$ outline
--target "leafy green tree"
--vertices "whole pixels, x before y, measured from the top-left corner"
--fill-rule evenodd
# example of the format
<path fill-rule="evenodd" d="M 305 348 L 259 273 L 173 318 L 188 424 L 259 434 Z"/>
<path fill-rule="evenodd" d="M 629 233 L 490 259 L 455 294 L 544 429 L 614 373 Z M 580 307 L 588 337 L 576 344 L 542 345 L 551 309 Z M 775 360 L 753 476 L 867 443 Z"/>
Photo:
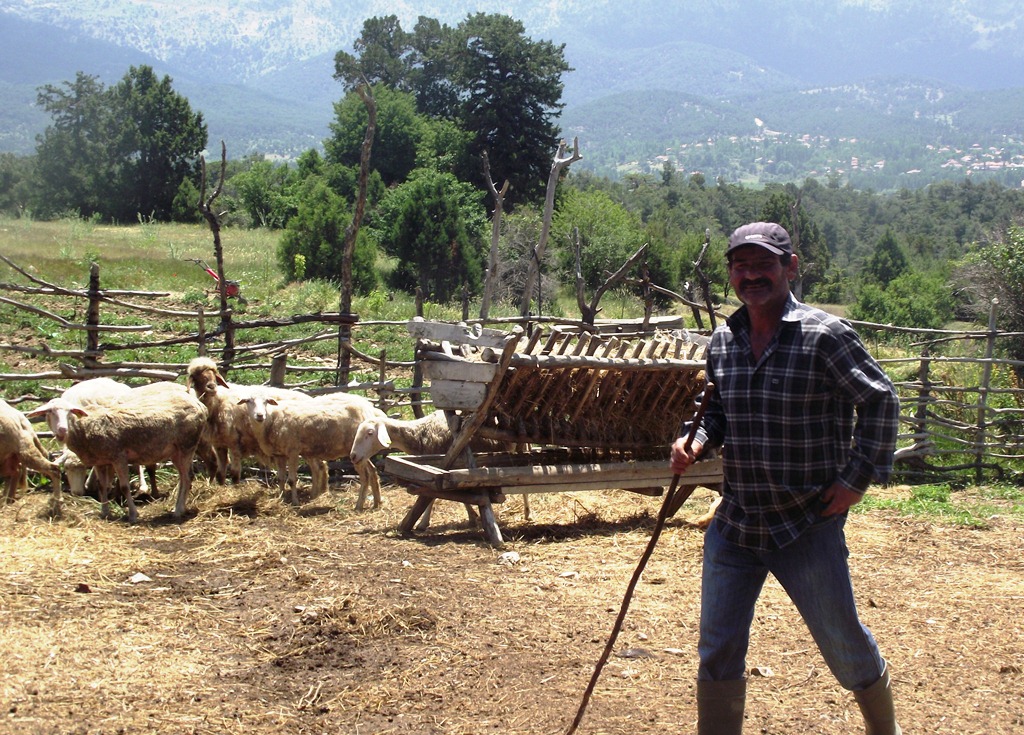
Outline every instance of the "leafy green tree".
<path fill-rule="evenodd" d="M 0 212 L 15 216 L 21 216 L 28 207 L 30 199 L 30 190 L 32 170 L 32 159 L 25 156 L 17 156 L 11 153 L 0 153 Z"/>
<path fill-rule="evenodd" d="M 573 282 L 575 270 L 575 245 L 577 232 L 580 245 L 582 274 L 586 287 L 596 289 L 630 257 L 644 242 L 644 230 L 639 218 L 611 199 L 607 193 L 598 190 L 584 191 L 568 188 L 561 197 L 552 222 L 551 241 L 559 253 L 560 272 L 565 282 Z"/>
<path fill-rule="evenodd" d="M 104 100 L 104 87 L 97 77 L 79 72 L 73 82 L 64 82 L 61 86 L 46 85 L 38 90 L 37 103 L 53 118 L 53 123 L 37 141 L 36 169 L 37 185 L 33 209 L 38 216 L 47 217 L 73 211 L 86 218 L 102 213 L 105 200 L 109 195 L 107 184 L 115 174 L 111 159 L 107 156 L 107 147 L 113 132 L 114 122 Z"/>
<path fill-rule="evenodd" d="M 340 277 L 343 254 L 345 230 L 353 215 L 344 200 L 333 190 L 325 179 L 313 176 L 304 182 L 299 198 L 297 212 L 289 222 L 278 247 L 278 261 L 287 281 L 315 279 L 337 282 Z M 360 232 L 353 258 L 353 286 L 358 293 L 369 293 L 378 284 L 375 268 L 377 247 L 373 239 Z"/>
<path fill-rule="evenodd" d="M 170 76 L 159 79 L 150 66 L 132 67 L 119 83 L 109 90 L 110 105 L 120 123 L 117 168 L 120 174 L 116 180 L 115 201 L 110 202 L 112 218 L 124 221 L 140 214 L 162 220 L 169 219 L 174 198 L 184 178 L 197 178 L 199 171 L 199 158 L 207 143 L 207 129 L 201 113 L 194 113 L 187 99 L 174 91 Z"/>
<path fill-rule="evenodd" d="M 277 165 L 262 159 L 252 163 L 250 168 L 231 177 L 230 184 L 239 202 L 248 215 L 253 225 L 275 228 L 284 227 L 295 212 L 296 207 L 291 188 L 294 182 L 286 165 Z"/>
<path fill-rule="evenodd" d="M 885 288 L 876 283 L 865 283 L 859 291 L 857 300 L 850 308 L 849 314 L 852 319 L 899 326 L 934 329 L 943 328 L 953 315 L 952 302 L 948 286 L 942 274 L 929 274 L 914 272 L 906 272 L 895 278 Z"/>
<path fill-rule="evenodd" d="M 44 216 L 73 210 L 85 218 L 97 215 L 113 221 L 131 221 L 141 216 L 168 220 L 174 208 L 174 201 L 184 180 L 198 177 L 199 157 L 207 142 L 207 130 L 201 114 L 192 112 L 187 100 L 173 91 L 170 77 L 158 78 L 149 66 L 132 67 L 119 83 L 107 90 L 95 77 L 79 72 L 74 82 L 40 87 L 37 102 L 53 117 L 53 123 L 39 139 L 37 149 L 37 211 Z"/>
<path fill-rule="evenodd" d="M 787 229 L 794 241 L 800 260 L 801 286 L 805 292 L 810 293 L 817 281 L 824 277 L 830 263 L 830 255 L 824 238 L 816 223 L 812 220 L 805 207 L 799 205 L 800 198 L 791 192 L 785 191 L 772 193 L 762 208 L 760 219 L 778 223 Z"/>
<path fill-rule="evenodd" d="M 203 216 L 197 206 L 201 195 L 198 188 L 189 178 L 184 178 L 181 183 L 172 203 L 171 218 L 174 222 L 189 223 L 197 223 L 203 221 Z"/>
<path fill-rule="evenodd" d="M 454 80 L 455 46 L 458 42 L 454 29 L 431 18 L 420 16 L 414 28 L 411 38 L 410 69 L 408 87 L 415 95 L 418 111 L 433 118 L 455 119 L 457 115 L 460 91 Z"/>
<path fill-rule="evenodd" d="M 982 324 L 986 324 L 995 299 L 999 329 L 1015 332 L 1024 332 L 1024 226 L 1011 226 L 1002 237 L 969 254 L 954 265 L 953 282 L 963 310 Z M 1013 359 L 1024 360 L 1024 337 L 1007 338 L 1008 350 Z M 1017 369 L 1018 375 L 1024 377 L 1024 369 Z"/>
<path fill-rule="evenodd" d="M 470 151 L 480 156 L 487 151 L 495 178 L 511 182 L 510 203 L 536 200 L 543 196 L 553 153 L 558 149 L 559 130 L 554 122 L 564 105 L 561 101 L 563 86 L 561 75 L 571 69 L 563 57 L 564 45 L 528 39 L 522 22 L 505 15 L 478 13 L 469 17 L 457 27 L 459 52 L 455 59 L 455 84 L 461 91 L 460 124 L 475 137 Z"/>
<path fill-rule="evenodd" d="M 863 272 L 863 276 L 870 281 L 878 284 L 884 289 L 895 279 L 908 271 L 909 265 L 905 254 L 892 231 L 888 229 L 884 236 L 879 240 L 871 257 L 868 261 Z"/>
<path fill-rule="evenodd" d="M 362 31 L 353 44 L 354 54 L 339 50 L 335 56 L 335 79 L 341 81 L 350 92 L 363 83 L 386 86 L 397 90 L 408 91 L 411 44 L 411 36 L 403 30 L 396 14 L 364 20 Z"/>
<path fill-rule="evenodd" d="M 352 53 L 340 52 L 335 56 L 335 76 L 351 91 L 364 80 L 376 85 L 375 94 L 381 102 L 380 86 L 414 94 L 416 111 L 434 118 L 455 121 L 470 137 L 468 150 L 478 162 L 484 151 L 488 153 L 495 178 L 510 180 L 512 199 L 523 202 L 539 199 L 543 194 L 551 157 L 558 145 L 558 130 L 553 121 L 561 112 L 562 74 L 571 69 L 564 60 L 563 47 L 527 38 L 522 23 L 505 15 L 473 14 L 453 29 L 427 17 L 420 17 L 412 34 L 403 31 L 395 15 L 367 20 Z M 353 149 L 352 133 L 334 132 L 338 144 L 334 160 L 350 162 Z M 400 179 L 390 177 L 396 168 L 378 162 L 373 164 L 389 184 Z M 485 185 L 479 163 L 467 171 L 478 185 Z M 339 109 L 339 126 L 351 127 Z"/>
<path fill-rule="evenodd" d="M 387 235 L 383 243 L 386 251 L 397 259 L 397 267 L 392 274 L 393 286 L 412 293 L 419 286 L 427 296 L 439 302 L 451 301 L 466 283 L 472 293 L 478 291 L 482 278 L 484 257 L 479 214 L 479 195 L 452 175 L 422 168 L 389 195 L 387 204 L 382 206 Z"/>
<path fill-rule="evenodd" d="M 403 182 L 416 165 L 418 151 L 427 132 L 427 120 L 416 112 L 414 99 L 410 93 L 379 85 L 373 91 L 377 109 L 377 121 L 370 165 L 388 186 Z M 332 135 L 324 142 L 326 163 L 348 167 L 359 166 L 361 148 L 368 123 L 368 115 L 365 105 L 355 92 L 351 92 L 335 105 L 335 119 L 330 126 Z"/>

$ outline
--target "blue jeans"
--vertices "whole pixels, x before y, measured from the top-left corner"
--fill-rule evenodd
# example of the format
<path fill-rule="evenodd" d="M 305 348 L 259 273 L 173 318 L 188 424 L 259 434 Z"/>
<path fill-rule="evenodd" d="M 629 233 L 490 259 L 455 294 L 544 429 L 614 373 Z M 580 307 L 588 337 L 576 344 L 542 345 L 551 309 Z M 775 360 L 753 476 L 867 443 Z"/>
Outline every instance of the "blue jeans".
<path fill-rule="evenodd" d="M 718 531 L 718 522 L 713 522 L 705 534 L 703 565 L 698 680 L 721 681 L 742 679 L 745 674 L 749 634 L 756 602 L 769 571 L 778 580 L 798 609 L 830 670 L 844 688 L 854 691 L 863 690 L 880 679 L 885 665 L 874 638 L 858 617 L 847 560 L 848 554 L 844 533 L 845 515 L 818 522 L 783 549 L 763 552 L 742 547 L 725 540 Z"/>

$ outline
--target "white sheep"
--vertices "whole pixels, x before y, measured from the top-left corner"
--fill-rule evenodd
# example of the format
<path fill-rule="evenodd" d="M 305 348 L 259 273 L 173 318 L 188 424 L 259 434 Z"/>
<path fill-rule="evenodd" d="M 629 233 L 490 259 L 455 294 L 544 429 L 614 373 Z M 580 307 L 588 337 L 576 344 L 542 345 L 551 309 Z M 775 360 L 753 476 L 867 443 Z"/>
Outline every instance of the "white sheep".
<path fill-rule="evenodd" d="M 25 467 L 47 475 L 51 479 L 54 496 L 54 510 L 59 509 L 61 498 L 61 486 L 59 468 L 56 464 L 50 461 L 40 441 L 27 417 L 0 398 L 0 476 L 6 478 L 6 502 L 13 502 L 16 498 L 17 488 Z"/>
<path fill-rule="evenodd" d="M 281 401 L 254 391 L 245 395 L 239 400 L 246 408 L 248 420 L 258 440 L 263 453 L 277 462 L 280 488 L 284 496 L 286 481 L 291 487 L 291 502 L 297 505 L 297 470 L 299 457 L 304 458 L 311 467 L 314 495 L 327 489 L 326 461 L 349 457 L 357 427 L 362 421 L 384 415 L 369 400 L 360 396 L 339 393 L 296 402 Z M 379 479 L 372 461 L 353 462 L 360 479 L 360 491 L 356 509 L 362 510 L 368 490 L 373 494 L 374 508 L 380 505 Z"/>
<path fill-rule="evenodd" d="M 115 472 L 129 509 L 129 521 L 135 523 L 138 515 L 130 489 L 128 473 L 129 464 L 153 464 L 169 460 L 179 472 L 178 490 L 174 513 L 175 518 L 183 517 L 188 492 L 191 488 L 191 464 L 205 429 L 208 410 L 185 390 L 166 389 L 131 393 L 114 405 L 100 405 L 87 408 L 71 406 L 66 439 L 66 446 L 86 465 L 92 466 L 100 473 L 102 513 L 107 514 L 107 490 L 110 484 L 110 471 Z M 27 415 L 42 415 L 48 409 L 41 407 Z"/>
<path fill-rule="evenodd" d="M 68 431 L 68 418 L 70 410 L 73 406 L 87 408 L 98 405 L 112 404 L 131 393 L 132 387 L 107 377 L 100 377 L 81 381 L 64 390 L 60 396 L 49 401 L 32 412 L 31 416 L 45 415 L 48 425 L 56 440 L 63 445 Z M 72 494 L 79 495 L 83 494 L 89 467 L 83 463 L 74 461 L 68 462 L 68 453 L 65 451 L 58 460 L 58 464 L 64 467 Z M 140 492 L 144 493 L 148 490 L 145 471 L 140 466 L 139 471 Z M 149 467 L 147 471 L 155 492 L 155 468 Z"/>
<path fill-rule="evenodd" d="M 216 456 L 215 478 L 222 485 L 229 476 L 234 483 L 240 483 L 242 460 L 248 457 L 257 457 L 264 466 L 270 461 L 261 452 L 257 438 L 246 417 L 246 408 L 242 401 L 245 396 L 257 394 L 277 400 L 312 400 L 308 394 L 293 390 L 266 386 L 243 386 L 230 383 L 223 378 L 213 360 L 207 357 L 197 357 L 189 363 L 186 373 L 186 384 L 206 407 L 209 413 L 207 438 Z"/>
<path fill-rule="evenodd" d="M 364 421 L 357 429 L 350 456 L 353 462 L 368 461 L 379 452 L 393 448 L 410 455 L 445 454 L 455 438 L 444 411 L 436 411 L 418 419 L 404 420 L 383 416 Z M 508 443 L 474 437 L 470 443 L 470 448 L 476 451 L 507 451 L 512 447 Z M 523 493 L 524 517 L 530 520 L 529 496 Z M 424 515 L 423 527 L 429 523 L 430 507 Z M 474 515 L 471 507 L 466 506 L 472 520 Z"/>

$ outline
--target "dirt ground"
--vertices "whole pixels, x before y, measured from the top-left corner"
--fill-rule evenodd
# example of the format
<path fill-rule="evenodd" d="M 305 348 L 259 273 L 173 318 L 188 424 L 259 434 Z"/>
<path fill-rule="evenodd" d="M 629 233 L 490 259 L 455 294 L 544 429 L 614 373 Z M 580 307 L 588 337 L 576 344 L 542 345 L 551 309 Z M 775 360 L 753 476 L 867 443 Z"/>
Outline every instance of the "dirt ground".
<path fill-rule="evenodd" d="M 47 496 L 35 492 L 0 510 L 1 733 L 21 734 L 354 733 L 441 734 L 564 733 L 573 719 L 657 516 L 660 499 L 615 492 L 533 495 L 533 522 L 523 521 L 519 496 L 511 496 L 500 510 L 506 549 L 488 548 L 456 504 L 441 502 L 429 531 L 404 539 L 393 532 L 412 500 L 402 488 L 386 486 L 383 510 L 355 513 L 355 487 L 341 483 L 296 510 L 283 505 L 256 481 L 221 489 L 199 479 L 184 522 L 170 520 L 168 499 L 144 506 L 137 526 L 100 518 L 94 501 L 70 497 L 61 520 L 47 519 Z M 993 516 L 985 530 L 964 530 L 872 509 L 854 514 L 847 527 L 855 586 L 862 615 L 891 663 L 899 718 L 905 733 L 991 734 L 1024 732 L 1024 528 L 1007 516 Z M 636 591 L 613 655 L 602 674 L 578 732 L 592 734 L 694 732 L 694 685 L 702 532 L 687 523 L 707 507 L 711 493 L 700 489 L 668 525 Z M 770 581 L 759 602 L 748 663 L 751 673 L 745 733 L 791 734 L 863 732 L 853 699 L 835 684 L 785 594 Z M 878 494 L 904 494 L 905 488 L 876 488 Z"/>

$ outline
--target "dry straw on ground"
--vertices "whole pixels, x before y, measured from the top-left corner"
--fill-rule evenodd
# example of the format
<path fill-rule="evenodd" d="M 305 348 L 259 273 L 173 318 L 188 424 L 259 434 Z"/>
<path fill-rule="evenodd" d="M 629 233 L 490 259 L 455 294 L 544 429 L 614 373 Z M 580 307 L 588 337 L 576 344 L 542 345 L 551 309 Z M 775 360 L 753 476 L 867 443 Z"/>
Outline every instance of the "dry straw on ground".
<path fill-rule="evenodd" d="M 411 501 L 403 489 L 388 487 L 383 511 L 353 513 L 355 488 L 341 485 L 293 510 L 252 480 L 237 488 L 216 488 L 199 479 L 190 517 L 172 523 L 167 500 L 144 506 L 138 526 L 98 518 L 94 502 L 71 498 L 62 520 L 46 519 L 46 497 L 33 493 L 0 511 L 0 609 L 2 733 L 141 733 L 163 735 L 190 733 L 416 733 L 561 733 L 568 727 L 618 610 L 623 592 L 651 530 L 660 500 L 616 491 L 534 496 L 534 523 L 523 522 L 517 495 L 501 508 L 507 548 L 520 556 L 514 564 L 481 543 L 479 530 L 463 528 L 461 507 L 441 502 L 432 531 L 410 540 L 392 533 Z M 901 720 L 907 733 L 1017 733 L 1024 727 L 1024 532 L 1018 523 L 996 515 L 985 530 L 965 530 L 873 510 L 855 514 L 847 527 L 859 605 L 891 662 Z M 634 598 L 616 652 L 603 673 L 579 733 L 653 733 L 694 731 L 693 683 L 698 612 L 701 532 L 685 522 L 705 509 L 711 494 L 700 489 L 665 531 Z M 856 708 L 824 667 L 793 608 L 777 585 L 769 583 L 758 606 L 748 664 L 752 671 L 746 733 L 850 733 L 861 729 Z"/>

